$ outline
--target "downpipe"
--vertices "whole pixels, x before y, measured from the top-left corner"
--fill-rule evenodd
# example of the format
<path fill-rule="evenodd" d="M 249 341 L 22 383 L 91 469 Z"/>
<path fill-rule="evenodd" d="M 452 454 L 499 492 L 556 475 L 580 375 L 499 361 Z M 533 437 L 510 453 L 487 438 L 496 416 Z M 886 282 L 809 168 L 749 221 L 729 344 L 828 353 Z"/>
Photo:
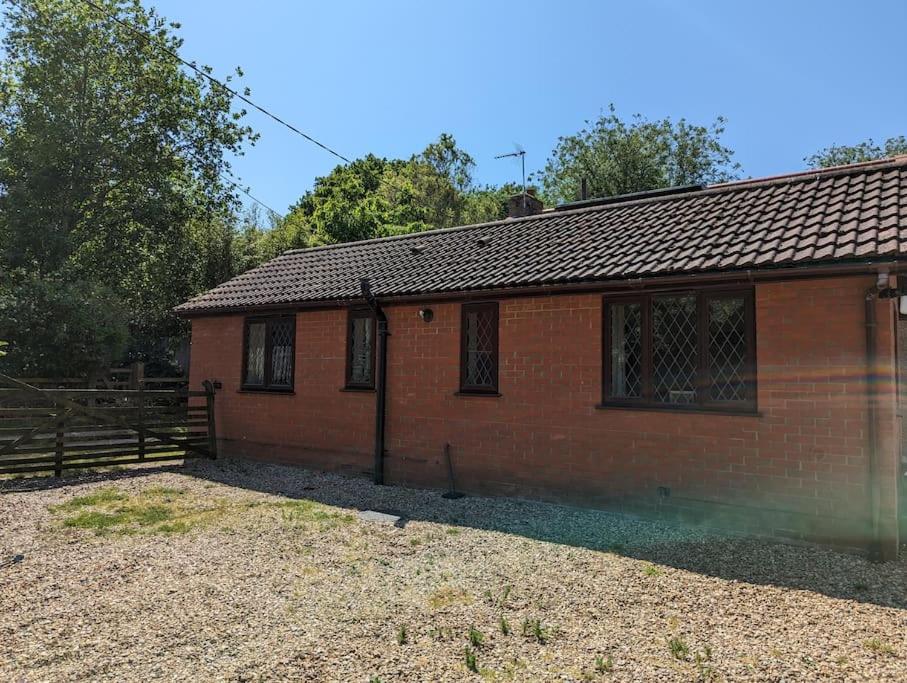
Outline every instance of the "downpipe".
<path fill-rule="evenodd" d="M 866 355 L 865 362 L 866 370 L 867 404 L 867 437 L 869 453 L 868 464 L 870 529 L 871 533 L 868 554 L 870 561 L 878 562 L 882 559 L 880 531 L 881 505 L 878 454 L 877 398 L 878 394 L 877 383 L 877 323 L 876 303 L 882 293 L 886 291 L 888 286 L 888 272 L 884 271 L 878 274 L 876 285 L 867 290 L 864 297 L 865 315 Z"/>
<path fill-rule="evenodd" d="M 368 278 L 362 278 L 360 282 L 361 293 L 367 304 L 375 316 L 377 323 L 377 336 L 378 346 L 376 376 L 376 403 L 375 426 L 374 461 L 373 482 L 381 486 L 384 482 L 385 427 L 386 403 L 387 353 L 387 339 L 390 335 L 388 328 L 388 320 L 383 310 L 371 291 Z"/>

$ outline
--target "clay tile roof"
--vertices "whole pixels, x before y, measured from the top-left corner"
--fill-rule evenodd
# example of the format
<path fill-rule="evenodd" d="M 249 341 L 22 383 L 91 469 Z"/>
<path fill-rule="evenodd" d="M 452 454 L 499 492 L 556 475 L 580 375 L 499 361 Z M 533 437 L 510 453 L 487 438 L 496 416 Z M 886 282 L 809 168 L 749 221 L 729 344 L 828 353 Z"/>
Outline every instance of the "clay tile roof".
<path fill-rule="evenodd" d="M 175 311 L 183 315 L 271 306 L 359 299 L 361 278 L 368 278 L 377 297 L 403 296 L 641 278 L 676 274 L 711 273 L 887 258 L 907 258 L 907 155 L 886 160 L 761 179 L 644 195 L 564 207 L 523 218 L 287 252 L 179 306 Z"/>

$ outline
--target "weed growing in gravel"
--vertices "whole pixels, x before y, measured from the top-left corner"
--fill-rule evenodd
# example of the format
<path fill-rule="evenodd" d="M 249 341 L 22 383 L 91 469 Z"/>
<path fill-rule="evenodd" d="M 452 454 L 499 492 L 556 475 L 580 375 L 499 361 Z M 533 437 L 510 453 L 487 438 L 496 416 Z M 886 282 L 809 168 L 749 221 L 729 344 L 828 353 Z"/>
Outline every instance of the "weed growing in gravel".
<path fill-rule="evenodd" d="M 711 665 L 712 652 L 710 646 L 706 645 L 701 653 L 697 652 L 695 655 L 694 661 L 697 671 L 697 680 L 702 683 L 706 683 L 717 679 L 717 673 Z"/>
<path fill-rule="evenodd" d="M 549 629 L 543 625 L 539 619 L 530 619 L 528 618 L 523 621 L 522 628 L 522 636 L 535 639 L 539 644 L 545 644 L 549 638 Z"/>
<path fill-rule="evenodd" d="M 447 534 L 453 536 L 458 535 L 462 532 L 459 529 L 455 528 L 448 528 L 446 531 Z"/>
<path fill-rule="evenodd" d="M 506 618 L 502 614 L 499 621 L 499 625 L 501 633 L 506 636 L 510 634 L 511 632 L 510 626 Z"/>
<path fill-rule="evenodd" d="M 369 683 L 383 683 L 382 679 L 377 676 L 373 676 L 369 678 Z"/>
<path fill-rule="evenodd" d="M 654 565 L 650 564 L 645 567 L 644 572 L 647 576 L 652 577 L 658 576 L 661 572 L 660 568 Z"/>
<path fill-rule="evenodd" d="M 431 634 L 434 640 L 441 641 L 450 641 L 455 639 L 455 634 L 452 628 L 448 627 L 442 627 L 438 626 L 432 629 Z"/>
<path fill-rule="evenodd" d="M 611 656 L 606 657 L 598 656 L 595 659 L 595 671 L 600 674 L 608 673 L 613 670 L 613 661 Z"/>
<path fill-rule="evenodd" d="M 864 647 L 874 653 L 879 654 L 894 655 L 896 650 L 889 644 L 884 642 L 877 638 L 873 638 L 868 640 L 864 641 Z"/>
<path fill-rule="evenodd" d="M 477 659 L 475 653 L 468 645 L 465 649 L 465 663 L 468 670 L 474 673 L 478 673 Z"/>
<path fill-rule="evenodd" d="M 408 641 L 408 636 L 406 626 L 407 625 L 403 624 L 398 628 L 397 635 L 397 643 L 401 646 L 405 645 Z"/>
<path fill-rule="evenodd" d="M 668 646 L 673 657 L 680 660 L 685 660 L 689 657 L 690 651 L 689 647 L 681 637 L 673 637 L 668 640 Z"/>
<path fill-rule="evenodd" d="M 481 647 L 484 641 L 484 634 L 473 626 L 470 626 L 468 633 L 468 639 L 470 643 L 473 647 Z"/>

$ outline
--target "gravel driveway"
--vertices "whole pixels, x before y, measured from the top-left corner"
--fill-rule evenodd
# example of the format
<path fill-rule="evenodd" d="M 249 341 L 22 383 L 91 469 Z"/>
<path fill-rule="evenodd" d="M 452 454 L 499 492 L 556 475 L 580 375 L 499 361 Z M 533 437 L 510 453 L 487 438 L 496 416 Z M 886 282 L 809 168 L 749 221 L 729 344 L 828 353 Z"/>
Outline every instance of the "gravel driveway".
<path fill-rule="evenodd" d="M 40 490 L 22 481 L 3 481 L 0 497 L 0 680 L 217 680 L 380 681 L 843 680 L 907 680 L 907 562 L 873 566 L 859 558 L 824 550 L 725 537 L 592 511 L 506 499 L 442 499 L 438 493 L 389 487 L 291 468 L 236 462 L 202 463 L 179 468 L 121 472 Z M 360 520 L 358 510 L 394 511 L 405 518 L 400 527 Z"/>

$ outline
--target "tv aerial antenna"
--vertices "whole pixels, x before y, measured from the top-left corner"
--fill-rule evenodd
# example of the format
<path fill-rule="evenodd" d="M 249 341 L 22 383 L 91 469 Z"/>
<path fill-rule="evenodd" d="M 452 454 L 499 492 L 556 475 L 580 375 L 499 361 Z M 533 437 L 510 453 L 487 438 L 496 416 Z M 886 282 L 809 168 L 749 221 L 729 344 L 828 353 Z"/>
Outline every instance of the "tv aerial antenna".
<path fill-rule="evenodd" d="M 518 157 L 521 159 L 522 173 L 522 178 L 523 194 L 525 195 L 527 191 L 525 167 L 525 161 L 526 151 L 519 145 L 515 145 L 516 151 L 509 153 L 498 155 L 493 158 L 497 159 L 512 158 Z"/>

